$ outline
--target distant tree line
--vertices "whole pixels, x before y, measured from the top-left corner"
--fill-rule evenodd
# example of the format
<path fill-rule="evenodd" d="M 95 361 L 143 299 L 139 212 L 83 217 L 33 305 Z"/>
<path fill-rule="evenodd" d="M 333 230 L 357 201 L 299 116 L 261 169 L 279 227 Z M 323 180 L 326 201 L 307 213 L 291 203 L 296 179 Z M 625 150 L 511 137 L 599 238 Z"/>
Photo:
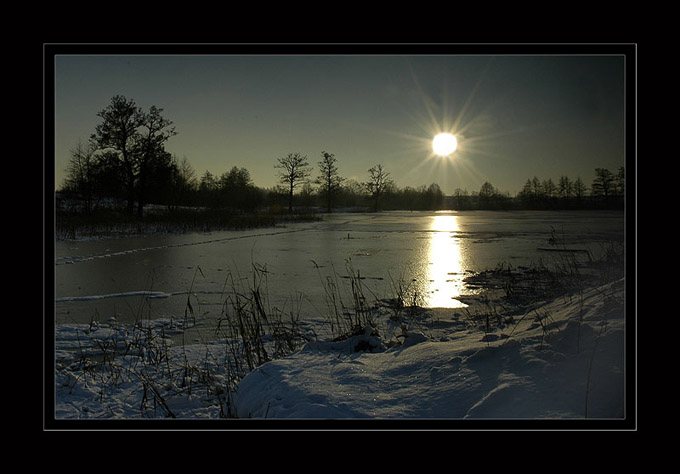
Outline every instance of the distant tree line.
<path fill-rule="evenodd" d="M 365 182 L 341 177 L 338 160 L 333 153 L 322 151 L 315 169 L 306 156 L 296 152 L 272 160 L 278 184 L 269 189 L 256 186 L 246 168 L 234 166 L 220 176 L 207 171 L 199 178 L 186 157 L 181 159 L 165 151 L 165 143 L 176 134 L 172 122 L 161 116 L 162 109 L 152 107 L 145 113 L 133 101 L 122 96 L 115 96 L 107 107 L 98 114 L 101 119 L 87 145 L 80 142 L 73 148 L 60 195 L 77 198 L 84 212 L 89 214 L 100 207 L 111 207 L 111 201 L 120 202 L 127 213 L 141 217 L 147 204 L 165 205 L 170 212 L 183 206 L 219 209 L 234 213 L 267 211 L 279 213 L 322 208 L 326 213 L 342 207 L 364 210 L 515 209 L 581 209 L 622 207 L 624 191 L 624 169 L 620 168 L 616 174 L 606 169 L 597 168 L 590 188 L 579 178 L 560 177 L 556 182 L 549 178 L 541 181 L 536 177 L 529 179 L 516 197 L 501 191 L 486 181 L 477 192 L 457 189 L 447 197 L 436 183 L 426 186 L 398 188 L 381 163 L 368 168 Z"/>
<path fill-rule="evenodd" d="M 521 191 L 514 197 L 500 191 L 488 182 L 483 183 L 479 191 L 470 193 L 457 188 L 448 201 L 449 207 L 457 210 L 472 209 L 520 209 L 543 210 L 574 209 L 622 209 L 624 204 L 625 188 L 625 167 L 620 167 L 616 174 L 605 168 L 595 168 L 595 176 L 589 188 L 580 177 L 573 179 L 567 176 L 561 176 L 556 182 L 551 178 L 541 180 L 535 176 L 527 180 Z"/>
<path fill-rule="evenodd" d="M 565 208 L 618 208 L 623 206 L 625 191 L 625 167 L 620 167 L 616 174 L 605 168 L 595 168 L 595 177 L 589 189 L 579 176 L 574 180 L 566 176 L 561 176 L 555 184 L 551 178 L 540 182 L 536 177 L 527 181 L 518 195 L 519 199 L 525 207 L 542 209 Z"/>

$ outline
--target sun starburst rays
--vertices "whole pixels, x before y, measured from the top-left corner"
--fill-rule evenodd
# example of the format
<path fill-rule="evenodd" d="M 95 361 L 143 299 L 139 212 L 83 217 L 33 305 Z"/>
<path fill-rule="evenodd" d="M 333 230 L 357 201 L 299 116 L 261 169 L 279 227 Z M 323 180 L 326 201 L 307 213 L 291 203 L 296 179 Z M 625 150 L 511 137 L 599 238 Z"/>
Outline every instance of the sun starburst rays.
<path fill-rule="evenodd" d="M 499 146 L 507 137 L 520 132 L 504 129 L 497 113 L 499 102 L 488 102 L 483 93 L 483 84 L 490 62 L 466 96 L 452 93 L 453 82 L 449 82 L 443 77 L 440 89 L 433 95 L 432 84 L 423 85 L 413 69 L 410 94 L 405 93 L 400 101 L 401 111 L 407 118 L 412 128 L 407 132 L 408 125 L 396 128 L 381 127 L 375 123 L 370 126 L 375 131 L 393 136 L 400 144 L 397 151 L 391 149 L 390 156 L 395 159 L 393 176 L 400 176 L 399 181 L 421 185 L 437 182 L 445 193 L 449 194 L 458 189 L 476 190 L 485 182 L 493 179 L 489 172 L 484 172 L 491 162 L 508 159 Z M 444 133 L 454 135 L 458 143 L 450 153 L 439 153 L 433 149 L 433 137 Z"/>
<path fill-rule="evenodd" d="M 401 135 L 413 144 L 405 149 L 406 153 L 420 157 L 412 166 L 406 177 L 428 176 L 440 182 L 444 187 L 446 193 L 458 188 L 474 189 L 490 179 L 482 170 L 482 158 L 505 159 L 495 146 L 494 142 L 515 132 L 507 131 L 499 131 L 498 122 L 494 110 L 498 104 L 490 103 L 484 104 L 479 98 L 479 94 L 490 62 L 467 96 L 456 105 L 453 101 L 448 86 L 444 83 L 439 94 L 440 100 L 435 100 L 427 94 L 414 72 L 412 76 L 419 99 L 419 106 L 410 113 L 413 123 L 417 125 L 423 135 Z M 433 149 L 433 138 L 441 134 L 451 134 L 457 141 L 455 148 L 448 153 Z"/>

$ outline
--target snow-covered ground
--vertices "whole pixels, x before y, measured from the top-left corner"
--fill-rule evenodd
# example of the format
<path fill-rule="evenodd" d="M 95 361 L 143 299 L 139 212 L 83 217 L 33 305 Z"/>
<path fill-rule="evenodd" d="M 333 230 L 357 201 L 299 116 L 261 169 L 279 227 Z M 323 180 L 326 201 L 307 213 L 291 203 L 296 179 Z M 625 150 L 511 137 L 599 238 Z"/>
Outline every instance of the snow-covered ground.
<path fill-rule="evenodd" d="M 170 344 L 170 340 L 192 324 L 188 319 L 143 321 L 132 327 L 119 326 L 114 320 L 86 325 L 56 326 L 55 419 L 125 419 L 158 418 L 216 419 L 229 416 L 244 418 L 331 419 L 361 418 L 382 419 L 571 419 L 579 418 L 622 419 L 629 413 L 626 396 L 626 340 L 624 279 L 602 286 L 500 315 L 500 325 L 472 325 L 469 311 L 450 309 L 422 309 L 396 322 L 386 310 L 375 328 L 366 327 L 364 333 L 339 341 L 317 337 L 303 345 L 301 349 L 248 371 L 244 379 L 235 375 L 239 369 L 229 362 L 233 347 L 223 341 L 206 344 Z M 124 351 L 111 358 L 114 346 Z"/>

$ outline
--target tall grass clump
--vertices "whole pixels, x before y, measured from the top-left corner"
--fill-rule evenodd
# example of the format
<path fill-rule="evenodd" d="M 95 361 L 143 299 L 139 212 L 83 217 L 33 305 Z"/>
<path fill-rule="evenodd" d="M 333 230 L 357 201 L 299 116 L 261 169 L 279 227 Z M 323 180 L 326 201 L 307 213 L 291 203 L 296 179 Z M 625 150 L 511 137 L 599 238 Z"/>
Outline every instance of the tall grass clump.
<path fill-rule="evenodd" d="M 413 278 L 406 278 L 402 275 L 399 279 L 395 280 L 390 274 L 390 282 L 392 298 L 384 300 L 392 312 L 391 320 L 399 322 L 403 321 L 404 316 L 409 317 L 413 317 L 418 309 L 422 307 L 423 303 L 423 295 L 419 287 L 417 280 Z"/>
<path fill-rule="evenodd" d="M 331 275 L 319 275 L 324 292 L 325 300 L 327 307 L 327 320 L 334 341 L 343 340 L 353 336 L 364 334 L 367 327 L 377 329 L 377 321 L 376 317 L 378 306 L 378 299 L 375 295 L 364 283 L 365 277 L 361 276 L 360 270 L 355 270 L 350 260 L 346 260 L 346 274 L 341 275 L 334 271 Z M 313 262 L 318 271 L 320 267 Z"/>
<path fill-rule="evenodd" d="M 299 323 L 299 299 L 297 307 L 287 310 L 271 306 L 269 302 L 266 279 L 267 273 L 266 267 L 252 264 L 252 280 L 246 285 L 247 280 L 229 273 L 224 284 L 231 289 L 225 297 L 222 314 L 218 321 L 215 333 L 224 340 L 230 357 L 228 361 L 229 367 L 237 378 L 241 378 L 257 367 L 273 359 L 283 357 L 297 350 L 310 339 L 309 335 L 304 334 Z"/>
<path fill-rule="evenodd" d="M 235 417 L 233 399 L 239 382 L 246 374 L 268 361 L 285 356 L 297 350 L 314 336 L 304 332 L 299 320 L 299 307 L 294 304 L 287 310 L 270 306 L 268 299 L 265 267 L 253 265 L 252 279 L 243 279 L 229 275 L 225 284 L 224 308 L 215 330 L 223 340 L 213 344 L 187 345 L 185 341 L 185 330 L 196 325 L 195 305 L 192 301 L 193 279 L 184 310 L 184 319 L 156 321 L 139 317 L 133 325 L 119 325 L 113 317 L 103 324 L 94 319 L 76 330 L 76 347 L 74 355 L 57 363 L 57 385 L 68 392 L 91 386 L 100 387 L 99 397 L 103 407 L 109 399 L 115 407 L 115 395 L 133 383 L 140 387 L 135 396 L 141 417 L 179 418 L 181 414 L 175 406 L 197 398 L 217 411 L 216 415 L 221 418 Z M 173 345 L 170 334 L 181 330 L 181 346 Z M 194 278 L 203 273 L 197 268 Z"/>

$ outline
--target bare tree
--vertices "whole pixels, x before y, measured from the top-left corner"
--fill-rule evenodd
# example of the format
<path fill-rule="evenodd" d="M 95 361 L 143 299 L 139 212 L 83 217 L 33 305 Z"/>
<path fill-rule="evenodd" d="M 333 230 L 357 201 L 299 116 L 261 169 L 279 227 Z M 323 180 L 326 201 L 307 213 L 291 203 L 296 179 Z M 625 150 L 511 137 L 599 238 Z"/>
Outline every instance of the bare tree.
<path fill-rule="evenodd" d="M 198 181 L 196 177 L 196 173 L 193 167 L 186 156 L 184 156 L 180 159 L 175 156 L 174 157 L 179 178 L 184 185 L 189 189 L 194 189 L 198 186 Z"/>
<path fill-rule="evenodd" d="M 84 201 L 86 214 L 92 212 L 95 181 L 94 176 L 96 172 L 95 154 L 96 150 L 96 145 L 91 142 L 87 145 L 84 145 L 79 141 L 71 152 L 71 156 L 64 185 L 65 189 L 74 192 Z"/>
<path fill-rule="evenodd" d="M 185 155 L 180 159 L 174 155 L 172 157 L 172 166 L 173 172 L 171 176 L 170 191 L 168 198 L 168 208 L 173 211 L 180 205 L 191 202 L 193 196 L 198 187 L 198 182 L 194 168 L 189 162 Z"/>
<path fill-rule="evenodd" d="M 320 172 L 320 176 L 317 178 L 317 182 L 320 186 L 320 191 L 326 198 L 327 208 L 327 212 L 331 213 L 333 197 L 340 188 L 344 178 L 340 177 L 338 173 L 338 169 L 335 163 L 337 161 L 334 155 L 326 152 L 322 150 L 322 160 L 318 163 Z"/>
<path fill-rule="evenodd" d="M 620 167 L 615 178 L 615 187 L 617 195 L 622 196 L 625 194 L 625 171 L 624 167 Z"/>
<path fill-rule="evenodd" d="M 587 190 L 587 188 L 585 184 L 580 177 L 577 177 L 573 184 L 573 192 L 575 197 L 579 202 L 585 197 Z"/>
<path fill-rule="evenodd" d="M 552 179 L 553 178 L 549 178 L 545 180 L 544 180 L 542 184 L 543 194 L 544 194 L 546 198 L 550 199 L 554 197 L 557 191 L 557 188 Z"/>
<path fill-rule="evenodd" d="M 606 202 L 615 190 L 615 177 L 610 170 L 602 168 L 595 168 L 596 177 L 592 184 L 591 188 L 593 196 L 603 196 Z"/>
<path fill-rule="evenodd" d="M 166 140 L 176 134 L 171 122 L 163 118 L 160 114 L 162 110 L 152 106 L 147 114 L 139 109 L 133 100 L 118 95 L 113 97 L 109 106 L 97 115 L 104 120 L 95 128 L 95 132 L 91 137 L 101 150 L 112 150 L 119 154 L 125 176 L 124 185 L 127 193 L 128 207 L 128 212 L 133 213 L 135 197 L 138 201 L 138 215 L 142 215 L 149 184 L 151 180 L 149 175 L 160 167 L 167 167 L 168 155 L 163 148 Z"/>
<path fill-rule="evenodd" d="M 573 192 L 573 184 L 568 176 L 561 176 L 559 180 L 559 196 L 567 200 L 570 199 Z"/>
<path fill-rule="evenodd" d="M 104 121 L 95 127 L 95 133 L 91 138 L 102 149 L 112 149 L 119 153 L 122 162 L 125 175 L 125 186 L 127 194 L 127 204 L 128 212 L 132 214 L 134 207 L 135 181 L 138 170 L 134 154 L 134 150 L 138 136 L 137 129 L 140 125 L 142 120 L 142 114 L 132 99 L 129 100 L 123 96 L 118 95 L 113 97 L 108 107 L 97 114 Z"/>
<path fill-rule="evenodd" d="M 138 184 L 138 216 L 142 218 L 143 212 L 143 208 L 146 202 L 149 184 L 151 180 L 151 176 L 157 168 L 165 168 L 164 164 L 162 160 L 169 157 L 166 153 L 164 147 L 165 142 L 176 133 L 171 121 L 166 119 L 161 116 L 162 109 L 152 106 L 147 114 L 143 114 L 140 123 L 141 128 L 145 130 L 143 134 L 140 133 L 136 150 L 137 154 Z"/>
<path fill-rule="evenodd" d="M 308 178 L 310 173 L 308 169 L 309 165 L 307 158 L 299 153 L 290 153 L 285 157 L 277 159 L 278 164 L 274 167 L 281 170 L 278 174 L 280 182 L 288 186 L 289 200 L 289 212 L 292 212 L 292 205 L 294 189 Z"/>
<path fill-rule="evenodd" d="M 365 187 L 372 196 L 374 200 L 374 208 L 376 212 L 378 211 L 379 197 L 394 183 L 389 178 L 389 173 L 385 172 L 381 164 L 379 164 L 367 170 L 369 171 L 369 181 L 365 183 Z"/>

